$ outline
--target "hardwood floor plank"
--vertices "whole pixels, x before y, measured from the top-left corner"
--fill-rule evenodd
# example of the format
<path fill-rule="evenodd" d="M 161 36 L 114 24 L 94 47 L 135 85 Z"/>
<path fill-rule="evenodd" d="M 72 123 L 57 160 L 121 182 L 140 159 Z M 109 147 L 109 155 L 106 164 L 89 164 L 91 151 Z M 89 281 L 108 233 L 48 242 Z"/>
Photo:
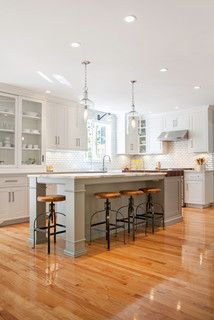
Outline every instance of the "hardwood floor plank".
<path fill-rule="evenodd" d="M 214 320 L 214 208 L 202 209 L 188 209 L 184 209 L 184 222 L 168 227 L 164 230 L 158 230 L 155 235 L 149 234 L 146 238 L 143 233 L 138 231 L 135 243 L 130 238 L 128 244 L 126 245 L 112 237 L 112 248 L 110 252 L 106 251 L 105 240 L 100 239 L 87 246 L 88 252 L 85 256 L 75 259 L 63 255 L 64 241 L 58 238 L 56 247 L 52 246 L 51 256 L 47 255 L 46 245 L 38 245 L 34 251 L 28 241 L 28 224 L 24 224 L 4 227 L 0 229 L 0 319 L 13 320 L 33 319 L 74 320 L 103 320 L 108 319 L 123 320 L 160 319 L 169 320 L 173 319 L 184 320 Z"/>

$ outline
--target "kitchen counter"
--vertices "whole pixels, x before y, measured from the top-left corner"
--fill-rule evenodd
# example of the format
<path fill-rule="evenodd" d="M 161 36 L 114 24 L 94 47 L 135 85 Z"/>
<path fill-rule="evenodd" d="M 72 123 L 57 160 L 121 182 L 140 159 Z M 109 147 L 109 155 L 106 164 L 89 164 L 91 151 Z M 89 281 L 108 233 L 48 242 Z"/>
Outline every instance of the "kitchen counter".
<path fill-rule="evenodd" d="M 30 225 L 30 238 L 32 241 L 33 235 L 33 222 L 36 216 L 42 212 L 45 212 L 45 206 L 41 203 L 37 204 L 37 196 L 46 194 L 46 184 L 57 185 L 57 194 L 64 194 L 66 197 L 66 202 L 57 204 L 57 211 L 66 213 L 66 233 L 65 254 L 75 257 L 85 254 L 86 250 L 85 243 L 89 235 L 89 219 L 92 213 L 103 208 L 103 201 L 95 198 L 93 194 L 97 192 L 114 191 L 118 191 L 126 189 L 138 189 L 141 187 L 160 187 L 161 193 L 154 196 L 155 201 L 161 204 L 165 209 L 165 217 L 166 225 L 178 222 L 182 220 L 181 209 L 179 205 L 180 198 L 177 199 L 178 195 L 171 196 L 172 185 L 168 188 L 168 183 L 164 172 L 133 172 L 129 173 L 115 172 L 89 172 L 91 173 L 47 174 L 33 174 L 28 176 L 29 180 Z M 112 208 L 116 208 L 127 204 L 127 197 L 112 200 Z M 46 240 L 42 233 L 37 232 L 37 243 L 45 242 Z M 145 201 L 145 197 L 136 197 L 136 205 Z M 172 208 L 170 199 L 172 199 L 177 211 L 175 213 Z M 178 189 L 177 181 L 181 177 L 171 177 L 177 179 L 175 185 L 177 191 Z"/>
<path fill-rule="evenodd" d="M 182 176 L 184 174 L 184 170 L 182 169 L 168 169 L 152 170 L 147 169 L 143 170 L 136 170 L 122 171 L 130 174 L 133 173 L 164 173 L 167 177 L 172 176 Z"/>

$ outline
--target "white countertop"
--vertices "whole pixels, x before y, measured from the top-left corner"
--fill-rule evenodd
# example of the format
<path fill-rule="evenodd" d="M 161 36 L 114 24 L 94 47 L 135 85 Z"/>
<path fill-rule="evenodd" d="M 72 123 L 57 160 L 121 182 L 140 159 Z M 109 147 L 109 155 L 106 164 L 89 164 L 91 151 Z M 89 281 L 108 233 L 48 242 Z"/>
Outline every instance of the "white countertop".
<path fill-rule="evenodd" d="M 167 174 L 164 172 L 158 172 L 150 173 L 146 172 L 140 173 L 133 173 L 127 172 L 129 173 L 119 172 L 111 172 L 101 173 L 103 172 L 96 173 L 90 172 L 92 173 L 70 173 L 72 174 L 67 173 L 63 173 L 57 174 L 53 173 L 33 174 L 29 174 L 28 177 L 38 177 L 45 178 L 43 177 L 54 178 L 64 178 L 83 179 L 99 178 L 124 177 L 141 177 L 141 176 L 145 177 L 155 176 L 159 176 L 163 177 Z"/>

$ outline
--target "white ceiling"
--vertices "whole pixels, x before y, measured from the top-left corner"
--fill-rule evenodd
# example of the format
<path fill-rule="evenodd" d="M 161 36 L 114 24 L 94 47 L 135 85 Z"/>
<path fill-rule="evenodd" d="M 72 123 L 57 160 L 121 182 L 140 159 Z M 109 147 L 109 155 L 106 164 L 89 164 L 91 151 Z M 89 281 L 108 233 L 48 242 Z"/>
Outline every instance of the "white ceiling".
<path fill-rule="evenodd" d="M 214 104 L 214 21 L 213 17 L 214 7 L 214 0 L 83 0 L 0 0 L 0 81 L 42 91 L 49 89 L 54 95 L 75 99 L 79 98 L 83 85 L 83 69 L 81 62 L 84 58 L 93 61 L 89 68 L 89 97 L 94 100 L 96 108 L 111 111 L 122 111 L 129 110 L 130 100 L 130 79 L 137 79 L 136 98 L 137 111 L 154 112 L 207 104 Z M 72 84 L 71 88 L 56 82 L 49 84 L 36 73 L 39 69 L 51 78 L 53 73 L 61 74 Z M 123 21 L 124 17 L 133 13 L 138 18 L 136 22 L 129 24 Z M 72 41 L 81 42 L 82 46 L 76 49 L 69 47 Z M 170 70 L 162 74 L 159 69 L 166 66 Z M 200 85 L 202 90 L 194 90 L 193 85 Z"/>

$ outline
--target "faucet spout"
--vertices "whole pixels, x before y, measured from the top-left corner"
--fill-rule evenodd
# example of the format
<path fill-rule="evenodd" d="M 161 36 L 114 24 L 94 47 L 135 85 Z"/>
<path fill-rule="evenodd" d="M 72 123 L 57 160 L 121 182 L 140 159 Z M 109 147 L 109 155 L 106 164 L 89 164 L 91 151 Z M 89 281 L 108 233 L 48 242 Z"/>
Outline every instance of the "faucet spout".
<path fill-rule="evenodd" d="M 105 160 L 107 157 L 110 163 L 111 161 L 111 157 L 108 155 L 104 155 L 103 158 L 103 164 L 102 168 L 103 172 L 108 170 L 106 169 L 105 165 Z"/>

